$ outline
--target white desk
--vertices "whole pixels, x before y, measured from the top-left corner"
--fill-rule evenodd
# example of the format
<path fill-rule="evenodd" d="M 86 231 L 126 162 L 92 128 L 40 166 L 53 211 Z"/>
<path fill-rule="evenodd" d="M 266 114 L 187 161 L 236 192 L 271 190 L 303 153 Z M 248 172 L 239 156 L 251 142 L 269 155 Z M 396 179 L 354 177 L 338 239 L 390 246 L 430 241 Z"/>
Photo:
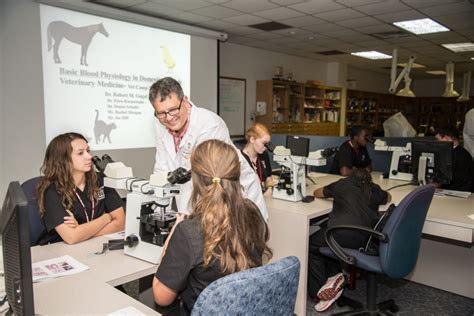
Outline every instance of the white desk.
<path fill-rule="evenodd" d="M 93 254 L 102 249 L 102 243 L 107 241 L 107 237 L 97 237 L 75 245 L 68 245 L 62 242 L 44 246 L 31 247 L 32 263 L 61 256 L 67 254 L 91 268 L 89 270 L 73 275 L 38 283 L 34 283 L 33 287 L 34 293 L 35 313 L 42 315 L 57 315 L 74 314 L 78 315 L 93 314 L 99 314 L 104 315 L 126 307 L 131 306 L 148 315 L 161 315 L 155 311 L 129 296 L 113 287 L 155 273 L 157 266 L 124 254 L 122 250 L 107 251 L 103 256 Z"/>
<path fill-rule="evenodd" d="M 472 194 L 469 199 L 435 196 L 429 210 L 423 231 L 424 233 L 471 244 L 471 247 L 463 247 L 448 245 L 427 240 L 422 240 L 418 263 L 413 273 L 409 276 L 410 280 L 474 298 L 474 248 L 472 247 L 474 223 L 467 215 L 474 213 L 474 197 Z M 307 291 L 307 276 L 309 233 L 309 223 L 311 219 L 326 215 L 331 211 L 333 201 L 317 199 L 313 203 L 291 202 L 266 197 L 265 201 L 269 212 L 270 244 L 274 254 L 272 261 L 291 255 L 297 256 L 301 263 L 300 277 L 295 310 L 296 315 L 306 315 Z M 314 174 L 311 178 L 318 183 L 307 187 L 307 194 L 311 194 L 314 189 L 331 183 L 341 178 L 340 176 L 325 174 Z M 405 186 L 391 190 L 392 202 L 397 204 L 416 186 Z M 384 189 L 403 183 L 395 180 L 380 179 L 380 173 L 373 172 L 373 180 Z M 440 244 L 444 249 L 439 249 Z M 446 251 L 450 254 L 445 256 Z"/>

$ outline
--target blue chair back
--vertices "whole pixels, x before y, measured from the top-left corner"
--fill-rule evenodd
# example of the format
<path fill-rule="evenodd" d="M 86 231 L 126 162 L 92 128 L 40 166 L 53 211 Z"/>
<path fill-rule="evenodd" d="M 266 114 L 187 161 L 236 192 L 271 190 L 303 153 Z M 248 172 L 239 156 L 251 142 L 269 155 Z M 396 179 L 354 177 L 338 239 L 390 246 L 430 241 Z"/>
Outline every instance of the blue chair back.
<path fill-rule="evenodd" d="M 24 182 L 21 186 L 23 190 L 28 201 L 29 220 L 30 236 L 30 245 L 34 246 L 38 244 L 38 240 L 39 238 L 45 230 L 44 225 L 39 213 L 38 198 L 37 200 L 36 189 L 38 184 L 42 177 L 35 177 Z"/>
<path fill-rule="evenodd" d="M 388 236 L 388 243 L 381 242 L 379 252 L 381 267 L 385 274 L 392 278 L 402 278 L 412 271 L 416 263 L 418 255 L 421 240 L 422 230 L 430 204 L 432 200 L 435 189 L 433 185 L 426 185 L 416 189 L 405 197 L 393 211 L 382 231 Z"/>
<path fill-rule="evenodd" d="M 300 264 L 298 258 L 294 256 L 290 256 L 273 263 L 229 275 L 215 281 L 205 288 L 198 298 L 192 311 L 192 315 L 293 315 L 299 278 Z"/>

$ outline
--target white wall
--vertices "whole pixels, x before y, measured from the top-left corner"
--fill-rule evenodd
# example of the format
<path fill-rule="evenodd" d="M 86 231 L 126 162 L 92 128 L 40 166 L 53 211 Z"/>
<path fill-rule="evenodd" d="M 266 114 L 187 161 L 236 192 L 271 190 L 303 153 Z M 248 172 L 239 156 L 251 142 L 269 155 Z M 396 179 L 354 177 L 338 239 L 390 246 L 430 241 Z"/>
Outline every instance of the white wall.
<path fill-rule="evenodd" d="M 390 76 L 383 74 L 366 70 L 363 70 L 351 67 L 348 68 L 347 80 L 356 80 L 356 86 L 355 90 L 374 92 L 381 93 L 388 93 L 388 89 L 390 84 Z"/>
<path fill-rule="evenodd" d="M 240 78 L 246 79 L 246 129 L 252 125 L 251 116 L 255 110 L 256 102 L 256 80 L 268 80 L 272 78 L 273 74 L 273 67 L 282 65 L 285 78 L 290 70 L 293 75 L 293 79 L 299 82 L 304 82 L 310 79 L 317 79 L 326 83 L 327 75 L 327 63 L 309 59 L 264 50 L 231 43 L 220 43 L 220 76 Z"/>

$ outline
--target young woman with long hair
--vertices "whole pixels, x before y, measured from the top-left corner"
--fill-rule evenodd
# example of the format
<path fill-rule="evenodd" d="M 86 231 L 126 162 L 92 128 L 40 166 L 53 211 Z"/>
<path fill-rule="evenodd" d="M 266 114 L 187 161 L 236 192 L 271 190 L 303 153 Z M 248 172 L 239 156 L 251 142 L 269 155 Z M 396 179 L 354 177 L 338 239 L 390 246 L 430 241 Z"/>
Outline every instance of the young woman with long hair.
<path fill-rule="evenodd" d="M 38 185 L 37 192 L 40 214 L 46 229 L 45 233 L 40 238 L 39 244 L 55 243 L 62 240 L 69 244 L 74 244 L 96 236 L 120 231 L 124 229 L 125 223 L 125 215 L 122 201 L 115 190 L 103 187 L 103 179 L 97 176 L 92 163 L 92 156 L 89 151 L 87 139 L 80 134 L 70 132 L 55 137 L 49 144 L 46 151 L 41 171 L 44 176 Z"/>
<path fill-rule="evenodd" d="M 257 206 L 242 195 L 242 188 L 239 181 L 240 173 L 240 164 L 237 153 L 234 147 L 219 140 L 208 140 L 197 146 L 191 157 L 191 163 L 193 190 L 192 195 L 192 211 L 189 217 L 175 225 L 164 247 L 162 260 L 153 281 L 153 291 L 155 302 L 163 307 L 172 303 L 179 294 L 181 298 L 182 314 L 190 313 L 197 298 L 204 288 L 215 280 L 228 274 L 259 266 L 271 257 L 271 251 L 266 244 L 269 238 L 268 228 Z"/>
<path fill-rule="evenodd" d="M 270 133 L 266 126 L 257 122 L 247 130 L 246 138 L 247 142 L 243 149 L 241 150 L 242 154 L 252 168 L 256 173 L 258 175 L 264 196 L 271 196 L 274 184 L 271 174 L 272 171 L 270 159 L 267 150 L 267 144 L 270 143 L 271 137 Z"/>

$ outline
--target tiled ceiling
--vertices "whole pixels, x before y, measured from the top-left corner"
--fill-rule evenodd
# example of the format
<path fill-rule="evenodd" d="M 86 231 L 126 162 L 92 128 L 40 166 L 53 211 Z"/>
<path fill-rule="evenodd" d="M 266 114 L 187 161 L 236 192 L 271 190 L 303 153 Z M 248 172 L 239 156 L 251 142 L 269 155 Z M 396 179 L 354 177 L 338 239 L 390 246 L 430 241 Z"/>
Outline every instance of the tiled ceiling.
<path fill-rule="evenodd" d="M 342 62 L 356 68 L 367 69 L 383 73 L 389 73 L 390 60 L 382 60 L 374 61 L 350 55 L 352 51 L 374 50 L 391 55 L 393 48 L 398 48 L 399 62 L 406 62 L 411 55 L 416 55 L 416 63 L 426 65 L 426 69 L 412 69 L 412 77 L 431 77 L 424 70 L 445 69 L 446 62 L 454 61 L 456 72 L 460 73 L 470 69 L 474 70 L 474 52 L 455 53 L 443 48 L 440 44 L 460 42 L 474 42 L 474 0 L 89 0 L 92 2 L 128 11 L 180 22 L 227 33 L 229 42 L 317 60 Z M 423 35 L 399 34 L 401 30 L 390 23 L 394 22 L 422 18 L 430 18 L 449 28 L 450 32 Z M 248 26 L 272 21 L 289 25 L 289 29 L 274 31 L 264 31 Z M 316 52 L 333 50 L 341 51 L 347 54 L 324 56 Z"/>

